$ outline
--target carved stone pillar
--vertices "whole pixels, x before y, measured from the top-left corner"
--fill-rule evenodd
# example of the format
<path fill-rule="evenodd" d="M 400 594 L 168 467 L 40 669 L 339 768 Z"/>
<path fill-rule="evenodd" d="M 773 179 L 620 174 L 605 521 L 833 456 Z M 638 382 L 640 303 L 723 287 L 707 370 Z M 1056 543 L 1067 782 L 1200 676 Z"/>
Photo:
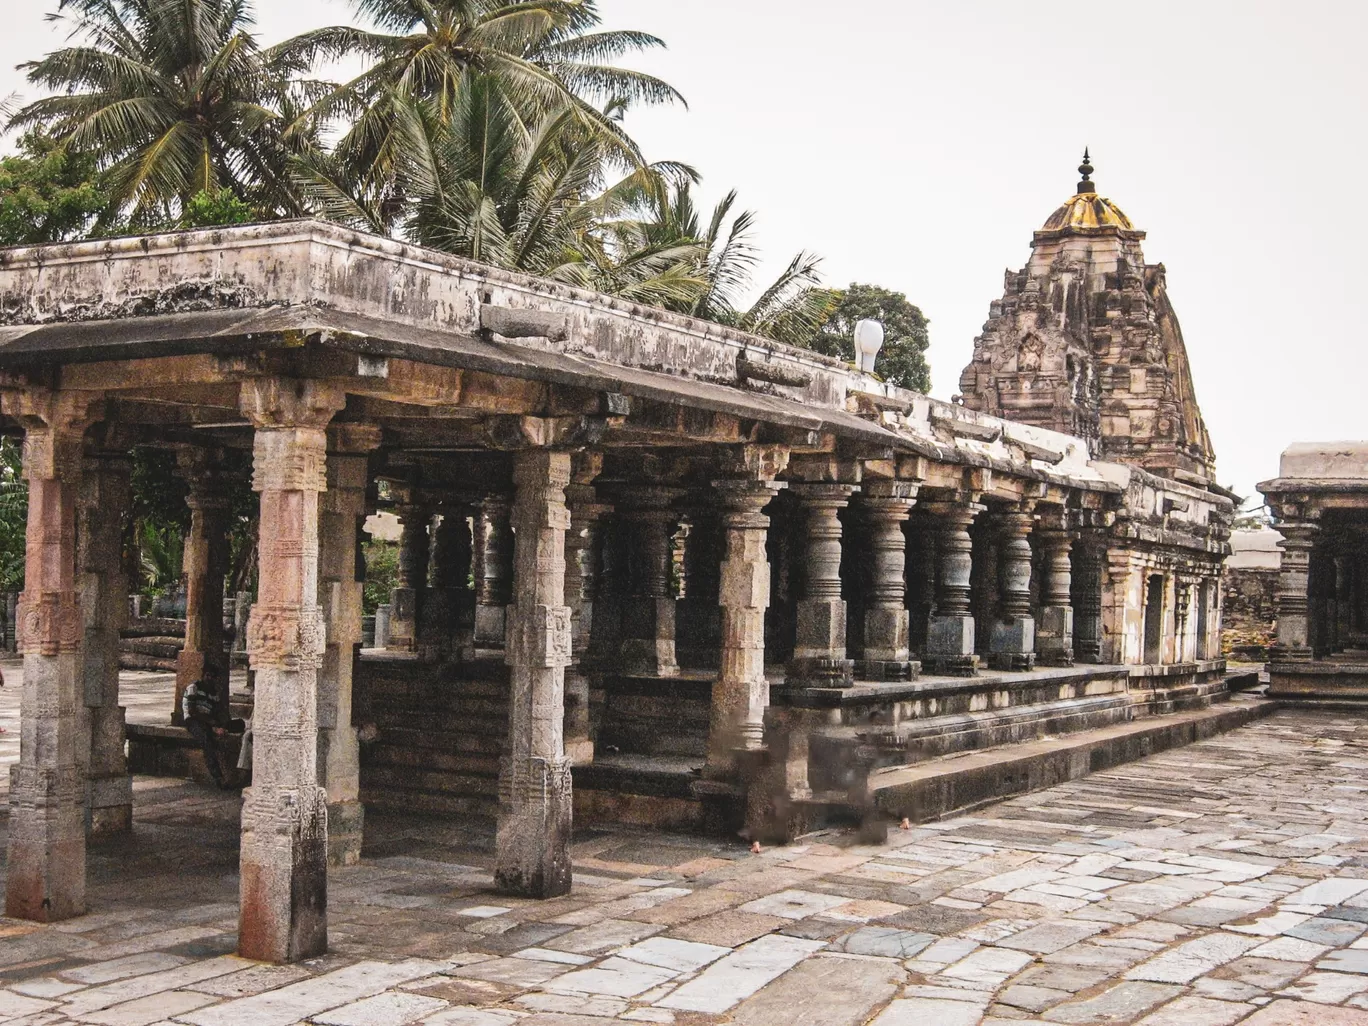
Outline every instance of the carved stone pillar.
<path fill-rule="evenodd" d="M 129 584 L 122 552 L 124 530 L 131 506 L 130 461 L 123 455 L 102 453 L 86 460 L 78 507 L 78 547 L 81 575 L 81 600 L 85 621 L 83 650 L 84 700 L 89 720 L 89 745 L 87 771 L 89 786 L 89 831 L 96 835 L 125 832 L 132 828 L 132 789 L 125 751 L 125 716 L 119 701 L 119 635 L 127 620 Z"/>
<path fill-rule="evenodd" d="M 811 686 L 846 687 L 853 683 L 854 662 L 846 657 L 847 608 L 842 596 L 841 568 L 842 556 L 842 526 L 838 512 L 847 506 L 855 485 L 824 483 L 805 483 L 792 486 L 800 500 L 805 518 L 806 538 L 805 566 L 806 578 L 805 592 L 797 607 L 794 657 L 788 671 L 789 682 Z"/>
<path fill-rule="evenodd" d="M 1036 651 L 1041 664 L 1051 666 L 1071 666 L 1074 661 L 1073 636 L 1074 614 L 1072 606 L 1072 571 L 1071 552 L 1074 540 L 1074 534 L 1058 525 L 1036 531 L 1042 548 L 1043 580 L 1041 590 L 1041 614 L 1036 633 Z"/>
<path fill-rule="evenodd" d="M 328 858 L 331 865 L 351 865 L 359 862 L 363 839 L 364 809 L 359 799 L 359 747 L 352 717 L 354 664 L 361 642 L 362 596 L 366 568 L 360 550 L 361 529 L 365 519 L 369 473 L 367 452 L 380 444 L 380 430 L 359 425 L 337 425 L 329 432 L 332 451 L 327 458 L 327 490 L 322 498 L 319 512 L 318 601 L 326 627 L 326 645 L 318 675 L 318 778 L 327 793 Z"/>
<path fill-rule="evenodd" d="M 503 656 L 504 651 L 507 608 L 513 598 L 513 537 L 510 518 L 510 499 L 506 494 L 493 493 L 485 496 L 479 503 L 474 521 L 474 575 L 475 591 L 474 646 L 472 658 Z"/>
<path fill-rule="evenodd" d="M 984 506 L 970 501 L 939 501 L 922 504 L 938 520 L 936 611 L 929 621 L 926 651 L 924 661 L 934 672 L 953 675 L 974 675 L 979 662 L 975 650 L 975 624 L 970 609 L 970 582 L 973 565 L 969 528 Z"/>
<path fill-rule="evenodd" d="M 625 672 L 667 677 L 676 676 L 679 671 L 675 647 L 675 600 L 672 589 L 672 539 L 679 522 L 679 514 L 672 508 L 679 490 L 655 486 L 634 486 L 622 489 L 615 505 L 629 533 L 629 566 L 628 599 L 622 610 L 621 669 Z"/>
<path fill-rule="evenodd" d="M 1072 603 L 1074 612 L 1074 654 L 1078 662 L 1096 664 L 1102 662 L 1102 608 L 1103 540 L 1096 529 L 1090 528 L 1082 532 L 1070 554 Z"/>
<path fill-rule="evenodd" d="M 571 769 L 563 747 L 564 673 L 571 660 L 571 613 L 565 602 L 565 533 L 570 523 L 563 492 L 570 479 L 570 454 L 535 449 L 515 456 L 515 504 L 514 603 L 510 605 L 507 659 L 510 669 L 509 746 L 500 771 L 495 883 L 501 892 L 544 899 L 569 893 L 571 885 L 570 845 L 572 822 Z"/>
<path fill-rule="evenodd" d="M 1028 539 L 1033 525 L 1033 516 L 1028 507 L 1000 513 L 996 518 L 999 537 L 999 606 L 991 637 L 991 664 L 998 669 L 1016 671 L 1033 670 L 1035 659 L 1035 622 L 1031 612 L 1030 590 L 1032 571 L 1032 554 Z"/>
<path fill-rule="evenodd" d="M 1197 579 L 1183 575 L 1176 580 L 1177 650 L 1174 657 L 1177 662 L 1191 662 L 1197 659 L 1197 644 L 1196 627 L 1197 617 L 1193 615 L 1195 599 L 1200 595 Z"/>
<path fill-rule="evenodd" d="M 419 632 L 426 651 L 443 660 L 458 656 L 473 641 L 474 594 L 470 586 L 473 557 L 473 540 L 470 522 L 470 507 L 458 502 L 444 502 L 441 508 L 441 521 L 433 533 L 431 558 L 432 581 Z"/>
<path fill-rule="evenodd" d="M 858 666 L 859 677 L 871 680 L 910 680 L 921 667 L 910 662 L 909 639 L 909 615 L 906 603 L 906 538 L 903 527 L 916 500 L 917 485 L 911 482 L 874 481 L 864 484 L 860 504 L 868 524 L 871 547 L 870 586 L 864 609 L 863 654 Z"/>
<path fill-rule="evenodd" d="M 710 494 L 690 500 L 689 529 L 684 545 L 684 596 L 677 605 L 677 655 L 682 665 L 703 669 L 717 669 L 721 647 L 721 628 L 719 596 L 719 576 L 725 542 L 721 518 Z"/>
<path fill-rule="evenodd" d="M 318 783 L 318 673 L 325 650 L 325 629 L 319 605 L 319 498 L 326 486 L 326 424 L 344 404 L 343 393 L 314 382 L 264 378 L 245 382 L 240 389 L 242 410 L 255 427 L 253 488 L 260 494 L 258 602 L 252 608 L 247 630 L 249 661 L 255 672 L 253 779 L 245 793 L 241 817 L 239 954 L 268 962 L 293 962 L 325 953 L 327 945 L 326 883 L 328 850 L 327 793 Z"/>
<path fill-rule="evenodd" d="M 612 507 L 598 502 L 593 482 L 602 467 L 601 454 L 583 453 L 573 457 L 571 482 L 565 490 L 570 516 L 570 527 L 565 540 L 567 567 L 565 601 L 571 612 L 572 662 L 565 675 L 565 751 L 573 764 L 587 764 L 593 762 L 594 744 L 591 734 L 590 709 L 590 682 L 584 663 L 593 632 L 594 610 L 601 559 L 601 520 Z"/>
<path fill-rule="evenodd" d="M 914 656 L 925 652 L 929 619 L 935 610 L 936 554 L 937 533 L 934 518 L 914 515 L 906 532 L 909 538 L 908 570 L 908 601 L 910 621 L 909 645 Z"/>
<path fill-rule="evenodd" d="M 185 645 L 178 656 L 172 723 L 183 724 L 182 695 L 191 684 L 199 680 L 214 698 L 219 719 L 226 722 L 229 714 L 229 660 L 225 648 L 223 621 L 224 581 L 231 557 L 228 536 L 230 513 L 229 485 L 221 472 L 223 453 L 217 449 L 189 448 L 177 452 L 178 471 L 190 487 L 186 502 L 191 511 L 191 524 L 184 548 L 187 605 Z"/>
<path fill-rule="evenodd" d="M 1319 523 L 1311 522 L 1283 522 L 1276 527 L 1283 537 L 1278 545 L 1283 551 L 1276 595 L 1277 613 L 1277 640 L 1270 654 L 1277 661 L 1311 659 L 1311 626 L 1309 614 L 1308 591 L 1310 557 L 1320 531 Z"/>
<path fill-rule="evenodd" d="M 391 591 L 391 602 L 389 649 L 401 651 L 417 651 L 419 646 L 418 625 L 422 606 L 426 598 L 430 545 L 429 529 L 432 518 L 431 506 L 415 504 L 400 505 L 396 511 L 402 525 L 399 553 L 397 586 Z"/>
<path fill-rule="evenodd" d="M 82 434 L 89 421 L 89 396 L 33 391 L 4 395 L 4 410 L 24 426 L 23 469 L 29 489 L 24 590 L 19 601 L 17 642 L 24 659 L 19 762 L 10 768 L 6 916 L 43 922 L 67 919 L 85 912 L 86 842 L 85 815 L 86 783 L 81 758 L 89 749 L 81 651 L 84 622 L 76 578 L 76 498 L 81 474 Z"/>
<path fill-rule="evenodd" d="M 761 512 L 785 485 L 773 480 L 788 462 L 786 449 L 770 459 L 764 450 L 755 456 L 756 472 L 746 480 L 718 480 L 713 487 L 722 511 L 726 536 L 725 556 L 720 573 L 720 592 L 722 639 L 719 678 L 713 686 L 707 760 L 705 775 L 716 780 L 735 776 L 738 751 L 757 750 L 763 745 L 764 714 L 769 702 L 769 687 L 764 670 L 764 617 L 769 602 L 770 570 L 765 547 L 769 518 Z"/>

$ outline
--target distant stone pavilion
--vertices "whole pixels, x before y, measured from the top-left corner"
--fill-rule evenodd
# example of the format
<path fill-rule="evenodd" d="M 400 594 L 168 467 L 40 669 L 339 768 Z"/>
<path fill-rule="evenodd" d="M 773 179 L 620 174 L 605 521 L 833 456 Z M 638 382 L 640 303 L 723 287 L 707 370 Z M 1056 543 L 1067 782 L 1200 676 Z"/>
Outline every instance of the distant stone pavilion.
<path fill-rule="evenodd" d="M 982 795 L 910 804 L 888 775 L 919 761 L 979 747 L 1116 724 L 1224 698 L 1219 585 L 1234 503 L 1220 487 L 1161 265 L 1145 265 L 1137 229 L 1094 190 L 1087 163 L 1077 193 L 1035 235 L 1030 264 L 1008 276 L 953 405 L 894 387 L 841 362 L 706 323 L 309 220 L 0 251 L 0 402 L 6 431 L 22 434 L 31 508 L 19 637 L 24 655 L 23 738 L 11 793 L 7 915 L 49 922 L 84 912 L 86 833 L 128 830 L 133 813 L 116 658 L 129 592 L 118 541 L 129 516 L 129 449 L 136 444 L 175 449 L 190 490 L 188 629 L 178 679 L 228 693 L 222 610 L 231 450 L 251 451 L 260 506 L 259 587 L 245 632 L 254 685 L 254 767 L 241 818 L 241 953 L 274 962 L 310 958 L 326 950 L 328 866 L 361 858 L 366 804 L 497 824 L 495 886 L 510 894 L 545 898 L 569 891 L 571 824 L 604 820 L 786 840 L 820 825 L 931 817 Z M 360 524 L 383 506 L 403 522 L 388 649 L 361 651 Z M 1027 785 L 985 777 L 989 796 Z"/>
<path fill-rule="evenodd" d="M 1368 441 L 1296 443 L 1282 453 L 1278 477 L 1258 485 L 1275 515 L 1283 549 L 1276 595 L 1277 623 L 1276 643 L 1269 654 L 1269 695 L 1293 703 L 1318 705 L 1368 702 Z"/>

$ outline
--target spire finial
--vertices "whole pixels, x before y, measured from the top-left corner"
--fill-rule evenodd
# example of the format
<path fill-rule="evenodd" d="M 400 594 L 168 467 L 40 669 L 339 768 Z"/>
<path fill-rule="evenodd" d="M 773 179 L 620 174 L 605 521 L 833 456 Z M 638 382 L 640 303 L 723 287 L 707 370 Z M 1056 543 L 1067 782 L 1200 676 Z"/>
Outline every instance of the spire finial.
<path fill-rule="evenodd" d="M 1085 152 L 1083 156 L 1083 161 L 1078 170 L 1082 178 L 1077 187 L 1077 193 L 1095 193 L 1095 186 L 1090 177 L 1094 169 L 1091 163 L 1088 148 L 1085 146 Z"/>

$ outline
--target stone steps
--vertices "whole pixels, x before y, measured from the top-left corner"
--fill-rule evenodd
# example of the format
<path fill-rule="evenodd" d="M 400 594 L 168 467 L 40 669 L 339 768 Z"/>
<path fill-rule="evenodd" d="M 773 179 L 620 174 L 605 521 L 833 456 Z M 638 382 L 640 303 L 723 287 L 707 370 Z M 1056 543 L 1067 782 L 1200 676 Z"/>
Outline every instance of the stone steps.
<path fill-rule="evenodd" d="M 1134 708 L 1125 692 L 1035 705 L 1018 706 L 999 711 L 950 714 L 909 721 L 890 726 L 827 728 L 812 738 L 812 787 L 821 789 L 844 786 L 840 771 L 842 767 L 859 766 L 879 769 L 912 764 L 995 746 L 1025 743 L 1048 735 L 1072 733 L 1131 721 Z"/>
<path fill-rule="evenodd" d="M 376 727 L 376 738 L 361 745 L 361 788 L 363 800 L 379 807 L 433 814 L 492 817 L 496 814 L 499 759 L 507 740 L 507 682 L 493 667 L 427 663 L 416 659 L 362 659 L 358 667 L 355 722 Z"/>
<path fill-rule="evenodd" d="M 1279 704 L 1262 699 L 1238 697 L 1206 709 L 1153 718 L 1146 717 L 1127 723 L 1053 738 L 970 753 L 918 765 L 878 770 L 869 776 L 868 785 L 875 807 L 891 818 L 924 822 L 1060 783 L 1225 732 L 1274 712 Z"/>

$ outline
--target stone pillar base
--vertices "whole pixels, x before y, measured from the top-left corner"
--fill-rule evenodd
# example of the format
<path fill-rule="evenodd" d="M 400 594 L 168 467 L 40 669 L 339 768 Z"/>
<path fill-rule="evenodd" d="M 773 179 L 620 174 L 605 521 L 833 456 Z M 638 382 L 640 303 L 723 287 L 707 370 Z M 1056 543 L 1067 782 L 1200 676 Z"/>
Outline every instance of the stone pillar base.
<path fill-rule="evenodd" d="M 570 845 L 572 828 L 572 799 L 570 761 L 566 758 L 552 758 L 502 759 L 500 778 L 500 801 L 496 845 L 495 887 L 500 893 L 531 898 L 550 898 L 565 895 L 571 891 Z"/>
<path fill-rule="evenodd" d="M 622 642 L 620 653 L 620 667 L 623 673 L 665 677 L 677 676 L 680 670 L 676 657 L 674 640 L 637 638 L 629 638 Z"/>
<path fill-rule="evenodd" d="M 691 790 L 702 806 L 702 832 L 709 836 L 734 838 L 745 828 L 747 815 L 746 787 L 733 781 L 705 777 L 692 783 Z M 743 757 L 751 753 L 741 752 L 736 755 L 738 765 L 743 761 Z"/>
<path fill-rule="evenodd" d="M 507 610 L 505 606 L 498 605 L 476 604 L 474 612 L 474 644 L 467 655 L 468 659 L 504 657 Z"/>
<path fill-rule="evenodd" d="M 416 591 L 413 587 L 401 587 L 393 588 L 391 593 L 388 647 L 394 650 L 405 651 L 413 651 L 416 645 Z"/>
<path fill-rule="evenodd" d="M 329 802 L 327 815 L 328 827 L 328 866 L 349 866 L 359 863 L 363 845 L 364 805 L 358 801 Z"/>
<path fill-rule="evenodd" d="M 1018 616 L 1008 620 L 999 621 L 993 624 L 991 636 L 989 664 L 993 669 L 1011 671 L 1027 671 L 1035 668 L 1035 629 L 1034 618 L 1027 616 Z"/>
<path fill-rule="evenodd" d="M 121 774 L 104 778 L 94 778 L 90 780 L 90 816 L 88 828 L 91 835 L 102 836 L 129 832 L 132 828 L 132 788 L 131 775 Z"/>
<path fill-rule="evenodd" d="M 10 807 L 5 916 L 44 923 L 56 922 L 84 914 L 86 870 L 84 812 L 80 799 L 79 770 L 75 767 L 47 770 L 17 764 L 10 766 Z M 32 674 L 33 658 L 26 658 L 26 666 Z"/>
<path fill-rule="evenodd" d="M 92 808 L 88 832 L 93 836 L 112 836 L 132 832 L 132 807 L 131 803 L 126 805 L 110 806 L 102 808 Z"/>
<path fill-rule="evenodd" d="M 978 672 L 979 658 L 974 652 L 975 640 L 975 625 L 973 616 L 933 616 L 929 619 L 926 651 L 921 662 L 927 672 L 944 675 L 961 676 L 973 676 Z"/>
<path fill-rule="evenodd" d="M 847 688 L 854 685 L 854 660 L 824 656 L 796 656 L 789 664 L 786 671 L 785 684 L 789 686 L 802 687 Z"/>
<path fill-rule="evenodd" d="M 1036 640 L 1037 660 L 1039 664 L 1049 666 L 1072 666 L 1074 662 L 1073 647 L 1073 610 L 1066 606 L 1048 606 L 1043 608 L 1037 625 Z"/>
<path fill-rule="evenodd" d="M 922 665 L 920 661 L 905 659 L 863 659 L 856 662 L 855 667 L 856 676 L 859 680 L 868 681 L 898 682 L 915 680 L 921 672 Z"/>
<path fill-rule="evenodd" d="M 595 749 L 594 742 L 588 738 L 580 739 L 567 739 L 564 744 L 566 756 L 573 765 L 587 765 L 593 762 Z"/>
<path fill-rule="evenodd" d="M 245 791 L 240 866 L 241 905 L 238 953 L 245 958 L 274 963 L 295 962 L 327 953 L 327 877 L 328 839 L 326 791 L 314 786 L 254 795 L 254 787 Z"/>

